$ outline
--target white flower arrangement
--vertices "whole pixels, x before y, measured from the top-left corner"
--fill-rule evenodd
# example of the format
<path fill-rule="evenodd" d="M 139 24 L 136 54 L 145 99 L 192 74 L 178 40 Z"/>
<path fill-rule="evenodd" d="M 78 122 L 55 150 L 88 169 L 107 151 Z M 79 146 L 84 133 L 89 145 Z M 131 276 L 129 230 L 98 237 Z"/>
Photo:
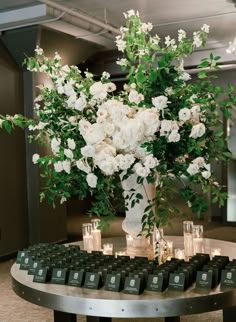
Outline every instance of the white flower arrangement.
<path fill-rule="evenodd" d="M 34 155 L 33 162 L 39 165 L 47 182 L 41 194 L 41 199 L 47 197 L 52 204 L 57 197 L 63 203 L 74 194 L 82 199 L 91 193 L 95 198 L 91 211 L 99 216 L 104 215 L 109 218 L 116 214 L 111 201 L 117 193 L 121 195 L 120 175 L 125 172 L 124 178 L 135 172 L 141 185 L 145 180 L 156 185 L 156 197 L 150 201 L 143 218 L 143 230 L 149 234 L 154 225 L 165 224 L 170 215 L 179 211 L 170 202 L 171 195 L 178 193 L 184 198 L 191 209 L 200 216 L 207 210 L 207 204 L 202 197 L 197 194 L 193 188 L 196 184 L 204 193 L 211 192 L 214 201 L 222 206 L 227 195 L 216 181 L 208 166 L 214 160 L 228 161 L 232 155 L 227 148 L 222 127 L 222 115 L 229 118 L 232 105 L 235 101 L 234 89 L 231 85 L 227 91 L 211 82 L 212 75 L 202 68 L 217 69 L 218 57 L 203 58 L 199 66 L 198 82 L 187 82 L 192 78 L 184 69 L 184 58 L 192 54 L 194 48 L 206 44 L 209 26 L 203 25 L 200 31 L 193 32 L 193 39 L 188 39 L 185 30 L 178 30 L 178 40 L 172 39 L 168 36 L 162 41 L 158 35 L 151 35 L 152 24 L 142 22 L 137 11 L 131 10 L 125 14 L 127 24 L 120 29 L 121 33 L 116 39 L 117 49 L 125 54 L 116 61 L 123 71 L 127 71 L 127 83 L 122 91 L 117 92 L 115 83 L 111 82 L 109 73 L 103 72 L 99 81 L 95 81 L 92 74 L 87 71 L 83 74 L 76 66 L 61 66 L 61 58 L 57 52 L 52 60 L 45 56 L 42 48 L 35 48 L 36 57 L 30 57 L 25 60 L 29 71 L 46 73 L 54 85 L 50 88 L 43 84 L 39 86 L 40 93 L 35 100 L 35 111 L 39 120 L 28 119 L 21 115 L 1 117 L 0 126 L 9 131 L 15 126 L 27 127 L 32 131 L 31 140 L 50 142 L 52 154 L 44 156 Z M 228 100 L 220 100 L 221 93 L 228 94 Z M 134 191 L 133 197 L 136 203 L 142 196 L 136 196 Z"/>

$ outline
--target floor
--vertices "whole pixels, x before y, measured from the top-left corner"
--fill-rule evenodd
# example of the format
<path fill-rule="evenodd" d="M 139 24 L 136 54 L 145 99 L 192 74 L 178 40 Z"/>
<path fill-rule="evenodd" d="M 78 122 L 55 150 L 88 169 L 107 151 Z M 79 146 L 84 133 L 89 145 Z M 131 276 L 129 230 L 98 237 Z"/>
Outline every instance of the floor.
<path fill-rule="evenodd" d="M 14 259 L 0 262 L 0 322 L 53 322 L 53 316 L 52 311 L 29 303 L 15 295 L 11 288 L 10 269 L 11 265 L 14 263 Z M 207 223 L 209 222 L 200 222 L 204 224 L 204 236 L 210 238 L 226 240 L 236 242 L 236 227 L 223 226 L 221 223 L 217 222 Z M 181 317 L 181 322 L 223 322 L 222 311 L 216 311 L 214 312 Z M 179 219 L 173 222 L 172 227 L 166 228 L 165 233 L 167 235 L 178 235 L 182 234 L 182 223 Z M 140 322 L 144 321 L 163 322 L 164 320 L 160 318 L 154 319 L 113 319 L 113 322 Z M 77 322 L 84 322 L 87 320 L 82 316 L 77 316 Z M 199 223 L 197 220 L 195 223 Z"/>

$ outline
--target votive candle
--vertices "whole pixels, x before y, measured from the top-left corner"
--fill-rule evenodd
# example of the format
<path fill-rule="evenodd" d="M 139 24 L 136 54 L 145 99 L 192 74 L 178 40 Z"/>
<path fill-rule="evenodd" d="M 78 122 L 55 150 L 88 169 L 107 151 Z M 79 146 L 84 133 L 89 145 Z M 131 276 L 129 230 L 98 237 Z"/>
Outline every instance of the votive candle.
<path fill-rule="evenodd" d="M 92 225 L 92 229 L 91 234 L 93 238 L 93 250 L 98 251 L 102 250 L 101 249 L 101 230 L 98 228 L 100 223 L 100 219 L 96 218 L 91 220 Z"/>
<path fill-rule="evenodd" d="M 107 243 L 103 244 L 103 254 L 106 255 L 112 255 L 113 251 L 113 244 L 111 243 Z"/>
<path fill-rule="evenodd" d="M 214 256 L 218 256 L 221 255 L 221 248 L 211 248 L 211 255 L 212 259 Z"/>
<path fill-rule="evenodd" d="M 83 244 L 84 250 L 88 251 L 86 252 L 91 252 L 93 249 L 93 243 L 92 228 L 92 224 L 90 223 L 85 223 L 82 225 L 83 235 Z"/>
<path fill-rule="evenodd" d="M 194 225 L 193 228 L 193 239 L 194 255 L 197 253 L 204 253 L 204 246 L 203 229 L 203 225 Z"/>
<path fill-rule="evenodd" d="M 183 223 L 183 227 L 184 245 L 184 249 L 186 258 L 188 259 L 193 256 L 193 251 L 194 253 L 193 246 L 193 221 L 184 221 Z"/>

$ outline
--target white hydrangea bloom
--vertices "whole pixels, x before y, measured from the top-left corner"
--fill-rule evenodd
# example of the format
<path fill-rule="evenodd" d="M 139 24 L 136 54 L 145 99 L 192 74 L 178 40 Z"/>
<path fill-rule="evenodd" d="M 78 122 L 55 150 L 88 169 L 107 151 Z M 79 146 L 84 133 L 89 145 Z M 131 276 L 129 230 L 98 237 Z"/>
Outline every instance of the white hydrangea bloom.
<path fill-rule="evenodd" d="M 94 188 L 96 188 L 97 184 L 97 180 L 98 180 L 97 176 L 92 173 L 88 173 L 86 177 L 86 180 L 89 186 L 89 187 Z"/>

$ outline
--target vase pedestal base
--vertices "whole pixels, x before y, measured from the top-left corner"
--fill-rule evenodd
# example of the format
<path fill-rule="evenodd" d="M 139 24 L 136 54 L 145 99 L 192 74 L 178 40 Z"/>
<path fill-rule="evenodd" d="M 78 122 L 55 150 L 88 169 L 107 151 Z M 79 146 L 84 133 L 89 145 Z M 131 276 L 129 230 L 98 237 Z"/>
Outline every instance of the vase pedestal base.
<path fill-rule="evenodd" d="M 148 257 L 150 260 L 154 258 L 153 246 L 151 245 L 150 244 L 148 238 L 141 236 L 136 237 L 129 235 L 127 235 L 126 240 L 127 244 L 126 251 L 127 255 L 128 255 L 131 257 L 139 256 L 144 257 Z"/>

